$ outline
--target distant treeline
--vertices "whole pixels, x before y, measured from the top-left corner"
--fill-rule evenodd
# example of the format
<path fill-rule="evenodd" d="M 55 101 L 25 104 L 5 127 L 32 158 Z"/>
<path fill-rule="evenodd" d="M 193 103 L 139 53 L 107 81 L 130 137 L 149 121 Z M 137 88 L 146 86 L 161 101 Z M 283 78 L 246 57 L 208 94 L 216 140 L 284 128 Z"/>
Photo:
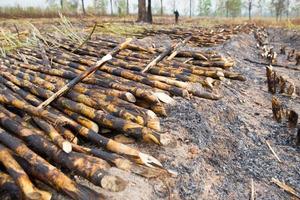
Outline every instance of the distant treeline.
<path fill-rule="evenodd" d="M 278 19 L 285 17 L 287 18 L 300 16 L 300 0 L 46 0 L 48 4 L 47 8 L 23 7 L 18 6 L 14 7 L 4 7 L 0 8 L 0 17 L 51 17 L 58 16 L 58 11 L 68 15 L 90 14 L 95 15 L 112 15 L 123 16 L 131 14 L 138 14 L 139 5 L 145 3 L 148 12 L 149 4 L 151 4 L 151 13 L 155 15 L 172 15 L 175 10 L 179 10 L 180 16 L 199 16 L 222 17 L 240 17 L 240 16 L 252 18 L 252 16 L 259 17 L 275 17 Z"/>

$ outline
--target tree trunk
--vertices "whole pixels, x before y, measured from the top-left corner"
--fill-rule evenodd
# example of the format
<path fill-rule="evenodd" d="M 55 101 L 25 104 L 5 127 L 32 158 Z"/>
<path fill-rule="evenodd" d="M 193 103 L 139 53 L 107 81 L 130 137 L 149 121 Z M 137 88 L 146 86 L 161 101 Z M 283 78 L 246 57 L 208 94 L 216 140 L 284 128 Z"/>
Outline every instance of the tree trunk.
<path fill-rule="evenodd" d="M 113 4 L 112 0 L 110 0 L 110 5 L 111 11 L 111 15 L 113 15 Z"/>
<path fill-rule="evenodd" d="M 176 9 L 176 0 L 173 0 L 173 11 L 177 10 Z"/>
<path fill-rule="evenodd" d="M 226 12 L 226 16 L 228 19 L 229 15 L 229 4 L 228 0 L 227 0 L 225 4 Z"/>
<path fill-rule="evenodd" d="M 82 9 L 84 16 L 86 14 L 84 2 L 84 0 L 81 0 L 82 4 Z"/>
<path fill-rule="evenodd" d="M 127 0 L 126 3 L 126 12 L 128 16 L 129 14 L 129 0 Z"/>
<path fill-rule="evenodd" d="M 190 18 L 192 15 L 192 0 L 190 0 Z"/>
<path fill-rule="evenodd" d="M 63 0 L 60 0 L 61 9 L 63 10 Z"/>
<path fill-rule="evenodd" d="M 145 22 L 147 21 L 147 17 L 146 4 L 146 0 L 139 0 L 138 3 L 138 20 L 136 21 L 141 22 Z"/>
<path fill-rule="evenodd" d="M 286 14 L 288 20 L 289 17 L 289 12 L 290 0 L 287 0 L 286 5 Z"/>
<path fill-rule="evenodd" d="M 162 17 L 163 13 L 163 0 L 160 0 L 161 6 L 161 13 L 160 13 Z"/>
<path fill-rule="evenodd" d="M 152 23 L 153 19 L 152 18 L 152 11 L 151 0 L 148 0 L 147 15 L 147 22 Z"/>
<path fill-rule="evenodd" d="M 251 15 L 252 7 L 252 3 L 253 2 L 249 1 L 248 12 L 249 16 L 249 20 L 251 20 Z"/>

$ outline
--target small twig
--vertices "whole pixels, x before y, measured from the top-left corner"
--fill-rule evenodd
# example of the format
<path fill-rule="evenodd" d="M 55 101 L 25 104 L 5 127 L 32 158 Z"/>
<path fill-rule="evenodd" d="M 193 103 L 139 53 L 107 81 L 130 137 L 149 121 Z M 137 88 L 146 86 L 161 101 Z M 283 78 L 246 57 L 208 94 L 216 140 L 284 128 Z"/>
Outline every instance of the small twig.
<path fill-rule="evenodd" d="M 251 179 L 251 200 L 255 200 L 255 192 L 254 183 L 253 179 Z"/>
<path fill-rule="evenodd" d="M 16 30 L 18 38 L 20 39 L 20 34 L 18 29 L 15 23 L 14 26 L 14 27 Z"/>
<path fill-rule="evenodd" d="M 91 39 L 91 37 L 95 30 L 97 26 L 97 21 L 94 25 L 92 30 L 89 35 L 78 47 L 71 51 L 72 53 L 79 49 L 87 42 Z"/>
<path fill-rule="evenodd" d="M 192 37 L 193 36 L 190 36 L 188 37 L 182 41 L 183 42 L 177 44 L 174 48 L 174 50 L 171 54 L 167 59 L 168 60 L 172 60 L 179 52 L 181 48 L 183 48 Z"/>
<path fill-rule="evenodd" d="M 173 47 L 171 46 L 169 47 L 167 47 L 161 54 L 156 57 L 140 72 L 145 73 L 148 71 L 148 70 L 154 66 L 159 62 L 165 57 L 171 53 L 173 49 Z"/>
<path fill-rule="evenodd" d="M 297 194 L 297 191 L 286 184 L 282 182 L 281 182 L 277 179 L 276 178 L 272 178 L 272 182 L 274 183 L 282 189 L 291 194 L 295 196 L 300 199 L 300 195 Z"/>
<path fill-rule="evenodd" d="M 269 148 L 273 154 L 280 163 L 282 163 L 282 162 L 273 149 L 267 140 L 266 139 L 266 143 Z"/>
<path fill-rule="evenodd" d="M 23 53 L 22 55 L 18 50 L 17 53 L 21 58 L 25 64 L 29 64 L 28 60 L 26 58 Z"/>
<path fill-rule="evenodd" d="M 192 58 L 191 58 L 187 59 L 187 60 L 183 62 L 185 64 L 194 59 Z"/>

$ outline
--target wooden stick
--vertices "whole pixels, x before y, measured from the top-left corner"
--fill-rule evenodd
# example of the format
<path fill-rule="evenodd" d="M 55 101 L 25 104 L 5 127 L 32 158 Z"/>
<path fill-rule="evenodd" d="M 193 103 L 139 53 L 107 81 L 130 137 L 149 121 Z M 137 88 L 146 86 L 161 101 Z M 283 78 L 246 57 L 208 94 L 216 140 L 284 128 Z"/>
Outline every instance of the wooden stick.
<path fill-rule="evenodd" d="M 266 139 L 266 143 L 269 148 L 273 154 L 280 163 L 282 163 L 282 162 L 273 149 L 267 140 Z"/>
<path fill-rule="evenodd" d="M 297 191 L 286 184 L 282 182 L 275 178 L 272 178 L 272 182 L 274 183 L 282 189 L 291 194 L 295 196 L 300 199 L 300 195 L 297 194 Z"/>
<path fill-rule="evenodd" d="M 251 179 L 251 200 L 255 200 L 255 192 L 254 183 L 253 179 Z"/>
<path fill-rule="evenodd" d="M 78 47 L 71 51 L 72 53 L 79 49 L 86 43 L 90 40 L 92 35 L 94 32 L 97 26 L 97 22 L 95 22 L 95 23 L 92 30 L 89 35 Z"/>
<path fill-rule="evenodd" d="M 40 108 L 42 108 L 47 106 L 48 105 L 53 101 L 60 96 L 61 96 L 68 91 L 75 85 L 88 76 L 93 73 L 100 67 L 106 63 L 107 61 L 112 59 L 112 56 L 119 52 L 120 50 L 125 49 L 132 39 L 129 39 L 127 40 L 115 48 L 109 53 L 100 60 L 99 60 L 92 66 L 86 71 L 81 74 L 72 80 L 62 88 L 45 101 L 37 107 Z"/>
<path fill-rule="evenodd" d="M 170 47 L 166 47 L 168 48 L 164 51 L 153 60 L 140 72 L 144 73 L 147 72 L 150 68 L 154 66 L 159 62 L 165 57 L 171 53 L 174 48 L 171 45 Z"/>
<path fill-rule="evenodd" d="M 191 36 L 188 37 L 182 41 L 183 42 L 177 44 L 174 49 L 173 53 L 167 58 L 167 60 L 171 60 L 179 53 L 180 49 L 186 45 L 188 41 L 191 41 L 189 40 L 193 37 Z"/>

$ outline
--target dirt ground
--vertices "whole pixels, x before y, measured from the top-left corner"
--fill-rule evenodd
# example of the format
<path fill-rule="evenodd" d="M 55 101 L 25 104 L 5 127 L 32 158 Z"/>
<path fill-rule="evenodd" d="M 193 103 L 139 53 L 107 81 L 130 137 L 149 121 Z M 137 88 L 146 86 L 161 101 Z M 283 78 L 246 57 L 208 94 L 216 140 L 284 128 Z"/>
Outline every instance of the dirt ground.
<path fill-rule="evenodd" d="M 169 106 L 169 116 L 161 119 L 163 130 L 171 134 L 174 138 L 174 142 L 167 146 L 155 146 L 147 144 L 138 144 L 138 148 L 158 158 L 166 168 L 173 170 L 178 173 L 178 177 L 163 177 L 156 179 L 146 179 L 138 176 L 115 168 L 111 168 L 112 173 L 117 175 L 128 181 L 128 186 L 124 191 L 117 193 L 108 192 L 76 177 L 79 182 L 89 186 L 106 195 L 110 199 L 137 200 L 182 199 L 186 200 L 207 199 L 249 199 L 251 192 L 251 181 L 253 179 L 256 199 L 274 200 L 289 199 L 296 199 L 271 182 L 272 177 L 286 183 L 300 192 L 300 147 L 295 145 L 296 130 L 287 128 L 286 123 L 278 123 L 272 118 L 271 101 L 272 96 L 267 90 L 265 66 L 249 63 L 243 59 L 248 58 L 255 61 L 260 60 L 259 54 L 253 34 L 241 34 L 234 37 L 222 45 L 211 48 L 230 56 L 236 60 L 234 71 L 240 72 L 247 78 L 246 82 L 225 80 L 221 90 L 224 96 L 221 100 L 213 101 L 194 97 L 187 99 L 176 97 L 176 103 Z M 278 53 L 280 45 L 284 43 L 289 47 L 300 49 L 300 33 L 279 29 L 268 29 L 270 41 Z M 276 96 L 300 114 L 300 97 L 292 98 L 280 95 Z M 300 87 L 300 71 L 296 71 L 273 67 L 280 73 L 286 74 L 295 81 L 296 87 Z M 278 162 L 265 142 L 268 141 L 283 163 Z M 54 199 L 68 199 L 64 196 L 56 195 Z M 283 62 L 283 56 L 279 56 L 279 62 Z"/>

